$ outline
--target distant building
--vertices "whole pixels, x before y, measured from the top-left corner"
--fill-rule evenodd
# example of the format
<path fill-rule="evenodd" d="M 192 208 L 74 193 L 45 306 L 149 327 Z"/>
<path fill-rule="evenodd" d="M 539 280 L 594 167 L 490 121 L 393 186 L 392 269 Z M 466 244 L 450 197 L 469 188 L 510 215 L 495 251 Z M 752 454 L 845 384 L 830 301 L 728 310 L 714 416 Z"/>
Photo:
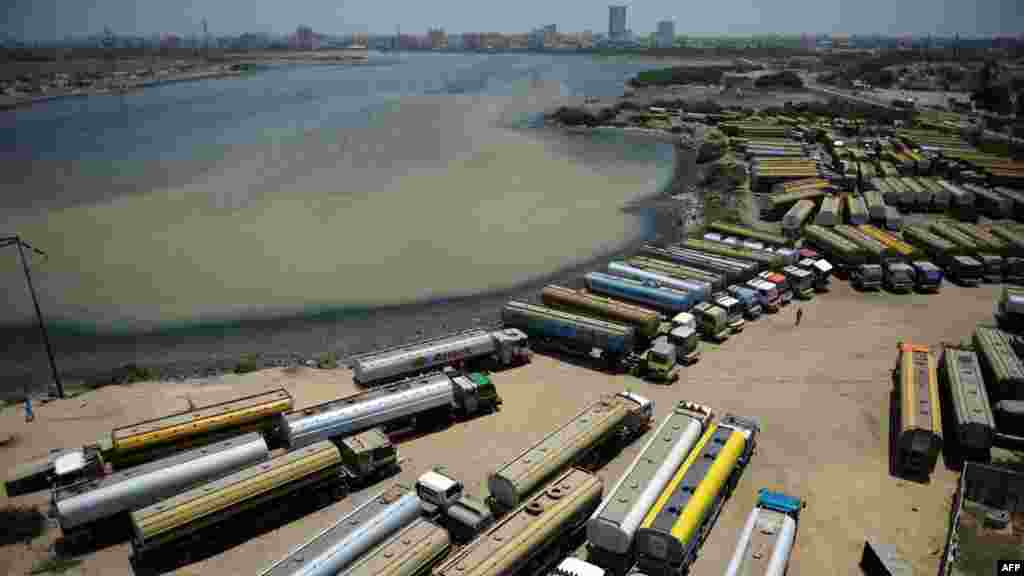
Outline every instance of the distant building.
<path fill-rule="evenodd" d="M 447 48 L 447 36 L 442 28 L 436 29 L 428 29 L 428 35 L 430 48 L 434 50 L 442 50 Z"/>
<path fill-rule="evenodd" d="M 626 39 L 627 33 L 626 24 L 627 26 L 627 6 L 620 5 L 609 6 L 609 40 L 614 41 L 621 41 Z"/>
<path fill-rule="evenodd" d="M 658 48 L 670 48 L 674 45 L 675 31 L 674 22 L 667 20 L 658 22 L 657 26 L 657 30 L 655 38 L 655 46 Z"/>

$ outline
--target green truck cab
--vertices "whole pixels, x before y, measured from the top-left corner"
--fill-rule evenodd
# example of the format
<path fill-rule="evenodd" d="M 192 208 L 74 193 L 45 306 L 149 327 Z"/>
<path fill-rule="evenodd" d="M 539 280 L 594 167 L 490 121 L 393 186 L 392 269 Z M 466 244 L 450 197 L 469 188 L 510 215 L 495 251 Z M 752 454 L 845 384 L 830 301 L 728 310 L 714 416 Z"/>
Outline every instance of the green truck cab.
<path fill-rule="evenodd" d="M 676 345 L 670 342 L 666 336 L 660 336 L 653 341 L 651 347 L 642 354 L 641 359 L 642 370 L 645 377 L 661 381 L 672 381 L 677 376 L 674 372 L 677 362 L 678 353 Z"/>
<path fill-rule="evenodd" d="M 385 472 L 394 471 L 398 468 L 398 454 L 397 449 L 391 442 L 387 435 L 379 428 L 373 428 L 352 436 L 346 437 L 337 442 L 346 470 L 358 481 L 363 481 L 374 477 Z"/>
<path fill-rule="evenodd" d="M 717 306 L 707 302 L 701 302 L 693 307 L 692 312 L 696 320 L 698 327 L 707 339 L 718 342 L 723 342 L 728 339 L 730 332 L 728 317 L 725 310 Z"/>

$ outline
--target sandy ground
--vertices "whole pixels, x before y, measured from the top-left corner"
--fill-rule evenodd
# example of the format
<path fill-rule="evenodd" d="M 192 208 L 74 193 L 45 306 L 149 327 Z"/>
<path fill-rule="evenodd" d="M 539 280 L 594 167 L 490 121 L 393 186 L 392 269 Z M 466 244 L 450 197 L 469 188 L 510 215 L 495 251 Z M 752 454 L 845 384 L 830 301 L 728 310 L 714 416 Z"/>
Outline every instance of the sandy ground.
<path fill-rule="evenodd" d="M 859 574 L 857 563 L 866 536 L 897 545 L 920 574 L 937 570 L 956 474 L 940 464 L 927 486 L 899 480 L 888 475 L 889 372 L 896 359 L 896 341 L 906 338 L 933 345 L 967 339 L 976 323 L 989 320 L 999 286 L 960 288 L 948 284 L 938 296 L 854 293 L 846 283 L 835 283 L 832 291 L 802 305 L 806 316 L 799 329 L 793 326 L 796 305 L 757 321 L 719 347 L 705 345 L 702 361 L 684 370 L 674 386 L 656 386 L 625 376 L 613 376 L 539 355 L 527 366 L 494 374 L 505 403 L 501 411 L 401 444 L 402 475 L 183 570 L 179 574 L 253 574 L 394 480 L 410 483 L 427 468 L 442 464 L 478 495 L 487 474 L 602 395 L 629 387 L 656 400 L 656 419 L 662 419 L 673 402 L 684 399 L 709 404 L 722 416 L 727 412 L 759 418 L 763 430 L 757 452 L 702 551 L 693 573 L 708 574 L 722 571 L 759 488 L 782 490 L 807 500 L 789 574 Z M 108 433 L 112 427 L 186 408 L 186 395 L 200 405 L 279 386 L 289 389 L 300 407 L 356 392 L 347 370 L 323 371 L 302 368 L 268 370 L 242 376 L 230 375 L 172 383 L 154 383 L 110 388 L 37 407 L 37 421 L 26 425 L 20 406 L 0 411 L 0 433 L 17 435 L 15 443 L 0 449 L 0 470 L 56 447 L 73 446 Z M 60 532 L 53 527 L 29 545 L 0 547 L 0 573 L 25 574 Z M 129 574 L 127 544 L 90 554 L 76 570 L 89 575 Z M 639 439 L 599 472 L 610 488 L 645 442 Z M 46 492 L 18 498 L 15 503 L 44 505 Z M 3 496 L 0 507 L 11 503 Z"/>

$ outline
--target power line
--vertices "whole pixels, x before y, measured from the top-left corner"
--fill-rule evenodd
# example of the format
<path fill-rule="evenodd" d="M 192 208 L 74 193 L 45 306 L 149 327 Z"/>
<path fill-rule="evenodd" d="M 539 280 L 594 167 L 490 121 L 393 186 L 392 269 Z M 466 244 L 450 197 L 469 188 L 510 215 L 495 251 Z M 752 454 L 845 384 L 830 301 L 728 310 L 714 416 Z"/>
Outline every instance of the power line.
<path fill-rule="evenodd" d="M 63 385 L 60 379 L 53 352 L 31 276 L 25 251 L 27 249 L 40 255 L 47 259 L 46 253 L 30 245 L 18 236 L 12 236 L 0 237 L 0 248 L 11 246 L 17 246 L 22 266 L 30 292 L 40 330 L 59 397 L 64 399 L 65 395 Z"/>

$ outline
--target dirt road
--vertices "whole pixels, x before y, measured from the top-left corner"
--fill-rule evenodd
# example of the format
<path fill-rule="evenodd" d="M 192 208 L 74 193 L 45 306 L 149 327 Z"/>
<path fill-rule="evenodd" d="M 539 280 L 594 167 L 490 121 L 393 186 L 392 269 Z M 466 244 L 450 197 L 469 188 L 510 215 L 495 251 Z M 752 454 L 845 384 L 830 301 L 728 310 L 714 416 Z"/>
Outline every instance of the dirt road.
<path fill-rule="evenodd" d="M 935 573 L 956 475 L 940 463 L 929 485 L 913 484 L 888 475 L 889 372 L 896 360 L 896 342 L 903 338 L 930 345 L 967 339 L 976 323 L 990 321 L 998 287 L 962 288 L 947 285 L 939 295 L 861 294 L 838 282 L 831 292 L 802 305 L 805 315 L 799 328 L 794 326 L 796 305 L 755 322 L 720 346 L 704 345 L 703 358 L 670 387 L 652 385 L 624 376 L 612 376 L 538 355 L 530 365 L 493 375 L 505 402 L 501 411 L 402 444 L 403 472 L 395 479 L 408 484 L 429 467 L 443 465 L 477 495 L 488 473 L 601 396 L 627 387 L 656 401 L 655 417 L 660 421 L 675 401 L 686 399 L 710 405 L 721 416 L 728 412 L 758 418 L 762 427 L 758 450 L 703 548 L 693 574 L 722 572 L 759 487 L 783 491 L 806 499 L 790 575 L 860 574 L 856 566 L 865 536 L 897 545 L 919 574 Z M 242 376 L 231 375 L 169 384 L 151 383 L 103 389 L 83 396 L 36 407 L 36 422 L 26 425 L 20 407 L 6 407 L 0 414 L 0 432 L 19 436 L 11 446 L 0 448 L 0 470 L 56 447 L 80 445 L 121 425 L 186 408 L 186 395 L 198 405 L 284 385 L 302 406 L 356 392 L 347 370 L 273 369 Z M 183 570 L 180 574 L 254 574 L 384 486 L 379 485 Z M 25 574 L 60 532 L 54 527 L 29 545 L 0 547 L 0 573 Z M 119 545 L 86 557 L 78 569 L 82 575 L 128 574 L 128 545 Z M 618 478 L 644 442 L 640 439 L 599 472 L 608 488 Z M 44 505 L 48 495 L 40 493 L 10 501 L 0 497 L 0 507 L 10 503 Z"/>

